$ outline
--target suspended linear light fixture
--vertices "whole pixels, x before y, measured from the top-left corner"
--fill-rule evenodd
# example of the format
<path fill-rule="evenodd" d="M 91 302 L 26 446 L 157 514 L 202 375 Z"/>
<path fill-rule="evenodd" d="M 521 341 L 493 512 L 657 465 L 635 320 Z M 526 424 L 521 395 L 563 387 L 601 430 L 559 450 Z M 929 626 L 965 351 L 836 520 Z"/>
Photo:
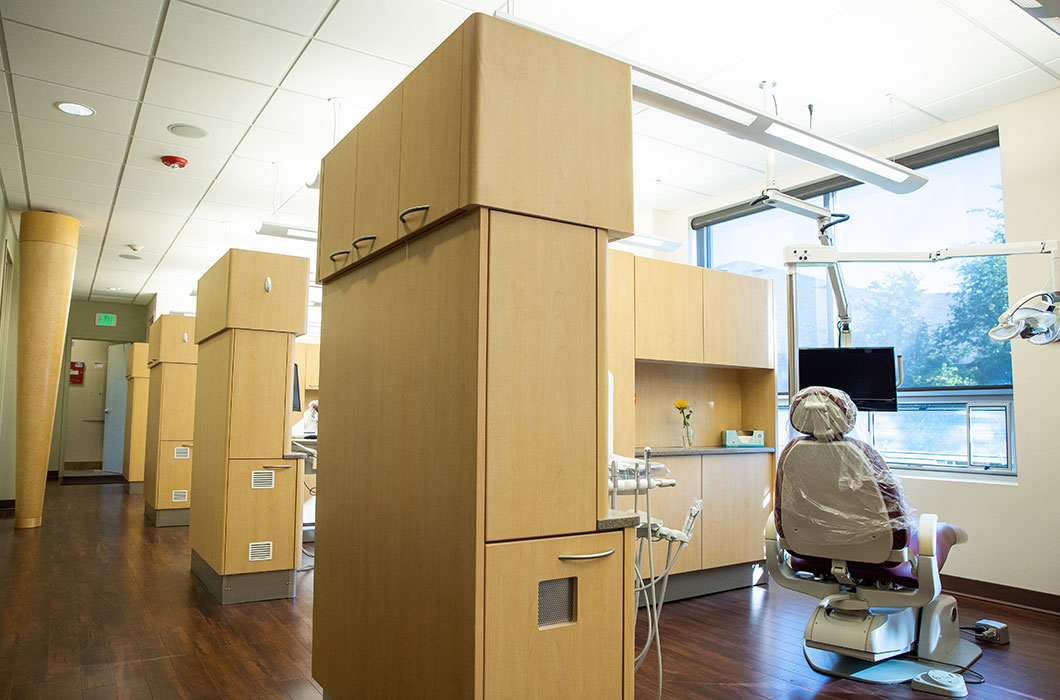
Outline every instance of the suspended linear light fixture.
<path fill-rule="evenodd" d="M 317 231 L 312 228 L 290 224 L 286 224 L 275 222 L 263 222 L 259 227 L 255 234 L 275 237 L 308 241 L 317 241 Z"/>

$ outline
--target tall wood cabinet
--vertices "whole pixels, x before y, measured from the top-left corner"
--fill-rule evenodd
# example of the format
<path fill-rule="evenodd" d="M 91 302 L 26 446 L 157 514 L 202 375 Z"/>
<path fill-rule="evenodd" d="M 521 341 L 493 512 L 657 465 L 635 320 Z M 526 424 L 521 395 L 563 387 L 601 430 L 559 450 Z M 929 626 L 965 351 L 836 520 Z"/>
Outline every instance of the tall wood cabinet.
<path fill-rule="evenodd" d="M 149 380 L 148 356 L 149 350 L 149 343 L 133 343 L 128 346 L 126 358 L 126 372 L 127 386 L 123 462 L 123 477 L 125 481 L 125 492 L 132 494 L 143 494 L 147 436 Z"/>
<path fill-rule="evenodd" d="M 491 18 L 474 14 L 324 160 L 321 222 L 347 226 L 339 239 L 322 230 L 318 248 L 324 276 L 319 424 L 313 674 L 331 698 L 583 698 L 632 700 L 633 529 L 613 529 L 607 507 L 606 240 L 631 229 L 630 68 L 605 57 Z M 390 242 L 344 258 L 329 274 L 332 246 L 349 247 L 348 201 L 353 198 L 353 236 L 369 234 L 358 222 L 375 221 Z M 368 158 L 391 158 L 378 168 Z"/>
<path fill-rule="evenodd" d="M 147 444 L 144 480 L 145 516 L 157 527 L 188 525 L 188 511 L 191 501 L 191 478 L 194 449 L 193 441 L 197 351 L 194 336 L 195 318 L 179 315 L 163 315 L 154 321 L 149 330 L 148 361 L 150 368 L 150 385 L 148 401 Z"/>
<path fill-rule="evenodd" d="M 222 604 L 295 596 L 294 570 L 300 562 L 302 461 L 290 452 L 290 437 L 295 336 L 305 333 L 309 261 L 304 258 L 232 249 L 199 279 L 195 336 L 199 346 L 194 432 L 197 455 L 192 477 L 193 501 L 190 520 L 191 569 Z"/>

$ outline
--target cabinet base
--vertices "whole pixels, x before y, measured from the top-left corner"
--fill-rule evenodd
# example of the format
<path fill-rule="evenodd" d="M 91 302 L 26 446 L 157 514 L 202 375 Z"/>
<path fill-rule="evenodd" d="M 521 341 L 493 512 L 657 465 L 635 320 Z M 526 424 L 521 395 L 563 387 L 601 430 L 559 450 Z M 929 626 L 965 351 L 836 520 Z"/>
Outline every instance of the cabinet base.
<path fill-rule="evenodd" d="M 145 518 L 155 527 L 189 526 L 190 510 L 186 508 L 178 509 L 161 509 L 157 510 L 149 504 L 145 502 L 144 509 Z"/>
<path fill-rule="evenodd" d="M 124 493 L 132 495 L 142 495 L 144 488 L 143 482 L 132 482 L 126 481 L 124 485 Z"/>
<path fill-rule="evenodd" d="M 768 574 L 763 561 L 760 561 L 670 575 L 667 586 L 665 601 L 667 602 L 716 593 L 767 583 Z M 644 597 L 641 595 L 640 604 L 645 605 Z"/>
<path fill-rule="evenodd" d="M 226 575 L 218 573 L 192 549 L 191 556 L 191 570 L 213 596 L 224 605 L 238 603 L 290 598 L 296 597 L 296 572 L 292 570 L 271 571 Z"/>

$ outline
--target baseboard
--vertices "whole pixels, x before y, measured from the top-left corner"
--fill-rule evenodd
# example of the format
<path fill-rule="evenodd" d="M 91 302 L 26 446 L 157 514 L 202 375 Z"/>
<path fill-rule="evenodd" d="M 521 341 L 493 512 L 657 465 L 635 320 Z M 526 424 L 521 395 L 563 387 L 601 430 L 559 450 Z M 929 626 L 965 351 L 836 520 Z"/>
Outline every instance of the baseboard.
<path fill-rule="evenodd" d="M 1053 614 L 1060 615 L 1060 595 L 1026 589 L 988 582 L 941 574 L 940 577 L 944 591 L 960 595 Z"/>
<path fill-rule="evenodd" d="M 14 517 L 15 499 L 4 499 L 0 501 L 0 519 L 5 519 Z"/>
<path fill-rule="evenodd" d="M 64 466 L 66 470 L 78 471 L 102 469 L 102 461 L 69 461 L 71 462 L 66 462 Z"/>
<path fill-rule="evenodd" d="M 59 475 L 58 470 L 51 470 L 47 472 L 47 481 L 58 481 Z"/>

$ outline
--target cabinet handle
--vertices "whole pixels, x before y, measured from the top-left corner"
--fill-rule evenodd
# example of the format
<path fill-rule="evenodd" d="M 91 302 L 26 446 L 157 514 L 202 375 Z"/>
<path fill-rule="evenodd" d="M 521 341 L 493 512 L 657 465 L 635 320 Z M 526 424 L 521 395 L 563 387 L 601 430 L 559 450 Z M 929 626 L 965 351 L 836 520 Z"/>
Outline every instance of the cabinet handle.
<path fill-rule="evenodd" d="M 377 237 L 374 235 L 367 236 L 362 236 L 357 238 L 352 241 L 351 245 L 353 249 L 358 249 L 358 243 L 370 240 L 374 241 Z"/>
<path fill-rule="evenodd" d="M 262 468 L 265 469 L 270 469 L 274 470 L 279 469 L 288 469 L 293 467 L 293 465 L 263 465 Z"/>
<path fill-rule="evenodd" d="M 563 555 L 559 555 L 558 559 L 562 561 L 575 561 L 597 559 L 604 558 L 613 554 L 615 550 L 611 549 L 604 552 L 600 552 L 591 554 Z"/>
<path fill-rule="evenodd" d="M 405 218 L 408 214 L 419 211 L 428 212 L 430 205 L 419 205 L 405 209 L 399 213 L 398 218 L 402 223 L 406 223 Z"/>
<path fill-rule="evenodd" d="M 334 262 L 336 261 L 336 257 L 344 255 L 349 256 L 352 250 L 340 250 L 332 253 L 328 256 L 331 261 Z"/>

